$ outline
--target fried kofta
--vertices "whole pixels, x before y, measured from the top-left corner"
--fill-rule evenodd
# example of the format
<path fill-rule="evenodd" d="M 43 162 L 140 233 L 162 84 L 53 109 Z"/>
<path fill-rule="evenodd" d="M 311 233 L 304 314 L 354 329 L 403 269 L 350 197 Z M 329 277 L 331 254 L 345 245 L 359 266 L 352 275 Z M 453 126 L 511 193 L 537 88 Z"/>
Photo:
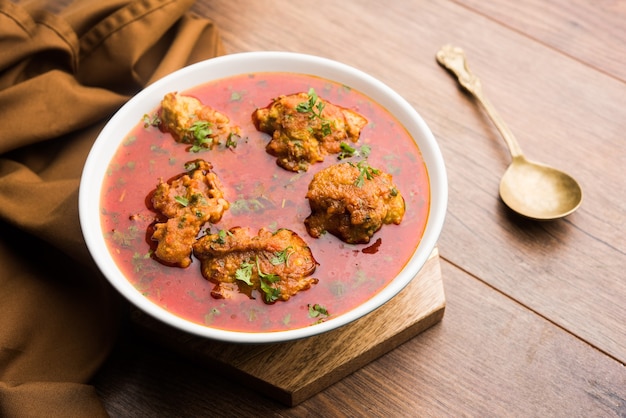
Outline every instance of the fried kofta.
<path fill-rule="evenodd" d="M 352 244 L 368 243 L 373 235 L 385 224 L 400 224 L 405 212 L 405 204 L 404 199 L 394 183 L 391 175 L 369 165 L 365 159 L 358 163 L 346 162 L 333 165 L 315 174 L 309 186 L 307 196 L 312 213 L 305 219 L 305 225 L 310 235 L 316 238 L 325 232 L 329 232 L 345 242 Z"/>
<path fill-rule="evenodd" d="M 357 142 L 362 129 L 367 123 L 367 119 L 355 111 L 335 105 L 321 98 L 320 99 L 312 88 L 307 94 L 303 92 L 290 95 L 283 95 L 273 100 L 271 104 L 266 107 L 255 110 L 251 117 L 257 130 L 273 135 L 265 150 L 271 155 L 277 157 L 276 161 L 279 166 L 290 171 L 307 171 L 310 165 L 324 160 L 324 156 L 330 154 L 336 154 L 340 152 L 342 142 Z"/>
<path fill-rule="evenodd" d="M 220 144 L 234 144 L 241 134 L 239 127 L 231 124 L 229 118 L 224 114 L 203 103 L 195 97 L 181 95 L 175 91 L 165 95 L 161 103 L 160 116 L 161 121 L 159 126 L 162 131 L 170 133 L 176 142 L 192 145 L 198 149 L 205 148 L 211 149 Z"/>
<path fill-rule="evenodd" d="M 235 227 L 227 231 L 223 230 L 201 237 L 193 246 L 194 254 L 201 262 L 201 271 L 203 276 L 215 285 L 211 293 L 214 298 L 230 298 L 234 292 L 242 292 L 252 297 L 255 290 L 261 293 L 265 303 L 273 303 L 280 300 L 285 301 L 300 291 L 308 289 L 319 281 L 315 278 L 310 277 L 316 269 L 317 263 L 305 241 L 293 231 L 286 229 L 279 229 L 275 233 L 263 228 L 255 235 L 250 235 L 248 228 Z"/>
<path fill-rule="evenodd" d="M 191 263 L 192 246 L 203 225 L 208 222 L 217 223 L 230 205 L 224 197 L 221 184 L 210 163 L 203 160 L 189 161 L 185 166 L 188 171 L 166 182 L 160 181 L 151 199 L 152 208 L 166 219 L 155 224 L 151 240 L 158 241 L 154 255 L 164 263 L 181 267 L 188 267 Z"/>

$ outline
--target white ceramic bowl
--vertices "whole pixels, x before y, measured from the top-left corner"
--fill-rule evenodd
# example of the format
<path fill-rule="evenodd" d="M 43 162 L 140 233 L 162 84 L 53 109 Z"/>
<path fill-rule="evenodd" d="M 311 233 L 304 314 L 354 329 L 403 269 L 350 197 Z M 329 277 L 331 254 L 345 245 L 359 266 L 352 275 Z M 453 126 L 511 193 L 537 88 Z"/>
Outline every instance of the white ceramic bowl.
<path fill-rule="evenodd" d="M 104 128 L 95 142 L 85 164 L 80 186 L 79 199 L 80 222 L 86 243 L 93 258 L 104 275 L 117 290 L 139 309 L 171 326 L 202 337 L 237 343 L 270 343 L 298 339 L 326 332 L 347 324 L 373 311 L 391 299 L 407 285 L 424 265 L 435 246 L 443 226 L 447 203 L 447 177 L 441 153 L 435 138 L 422 118 L 406 100 L 380 81 L 357 69 L 335 61 L 314 56 L 284 52 L 249 52 L 229 55 L 204 61 L 181 69 L 148 86 L 125 104 L 111 119 Z M 183 91 L 211 80 L 247 73 L 256 72 L 288 72 L 314 75 L 349 86 L 368 96 L 384 107 L 400 121 L 414 139 L 422 154 L 428 173 L 430 184 L 430 207 L 427 225 L 420 243 L 402 271 L 384 288 L 370 299 L 350 311 L 313 326 L 274 332 L 239 332 L 213 328 L 188 321 L 173 314 L 149 300 L 126 279 L 109 252 L 101 226 L 100 212 L 101 187 L 109 163 L 123 139 L 138 123 L 138 116 L 158 107 L 164 95 L 172 91 Z"/>

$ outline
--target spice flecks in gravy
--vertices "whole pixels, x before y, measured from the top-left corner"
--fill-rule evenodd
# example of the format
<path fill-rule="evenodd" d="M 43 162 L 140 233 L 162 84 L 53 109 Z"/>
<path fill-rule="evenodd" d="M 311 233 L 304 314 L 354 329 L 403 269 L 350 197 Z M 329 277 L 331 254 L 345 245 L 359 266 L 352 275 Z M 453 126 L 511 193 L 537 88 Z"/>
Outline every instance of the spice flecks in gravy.
<path fill-rule="evenodd" d="M 235 76 L 210 82 L 180 93 L 193 96 L 225 114 L 241 129 L 242 137 L 234 148 L 219 147 L 197 153 L 189 152 L 187 146 L 175 142 L 170 135 L 152 126 L 145 127 L 139 114 L 137 126 L 123 141 L 111 162 L 102 190 L 101 213 L 102 228 L 111 253 L 120 268 L 136 288 L 152 301 L 175 314 L 200 324 L 227 330 L 254 332 L 278 331 L 310 326 L 325 318 L 325 311 L 331 317 L 343 314 L 377 294 L 400 272 L 418 245 L 424 230 L 429 211 L 430 195 L 427 171 L 415 142 L 392 115 L 362 94 L 346 86 L 313 76 L 285 73 L 258 73 Z M 214 299 L 210 294 L 214 285 L 202 277 L 198 259 L 185 269 L 165 266 L 151 257 L 148 230 L 156 215 L 147 208 L 146 200 L 161 178 L 165 180 L 184 171 L 184 163 L 199 158 L 209 161 L 223 184 L 225 196 L 231 206 L 218 223 L 209 227 L 214 231 L 240 226 L 256 231 L 263 227 L 273 230 L 289 227 L 306 241 L 319 265 L 314 273 L 320 282 L 285 302 L 267 305 L 258 296 L 255 300 L 242 293 L 230 299 Z M 371 245 L 349 245 L 328 233 L 316 239 L 309 236 L 304 226 L 304 220 L 311 212 L 305 197 L 309 183 L 316 172 L 338 162 L 336 155 L 328 155 L 322 163 L 311 165 L 307 172 L 293 173 L 278 167 L 275 159 L 264 151 L 270 136 L 255 129 L 250 116 L 254 110 L 268 105 L 272 99 L 281 95 L 308 91 L 311 87 L 328 102 L 352 109 L 366 117 L 368 121 L 354 147 L 370 146 L 369 164 L 389 172 L 406 200 L 406 212 L 401 225 L 386 225 L 375 234 Z M 152 115 L 158 109 L 146 109 L 147 114 Z"/>

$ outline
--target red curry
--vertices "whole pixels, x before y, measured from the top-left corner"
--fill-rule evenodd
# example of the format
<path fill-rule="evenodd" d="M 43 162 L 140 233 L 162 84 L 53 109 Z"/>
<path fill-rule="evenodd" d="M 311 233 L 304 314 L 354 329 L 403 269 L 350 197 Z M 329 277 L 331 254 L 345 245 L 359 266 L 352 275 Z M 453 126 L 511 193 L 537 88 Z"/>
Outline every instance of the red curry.
<path fill-rule="evenodd" d="M 204 103 L 227 115 L 243 132 L 235 148 L 220 147 L 192 153 L 187 145 L 176 143 L 170 135 L 141 121 L 143 115 L 137 115 L 138 125 L 125 139 L 111 162 L 103 187 L 101 218 L 106 241 L 117 264 L 134 286 L 153 302 L 178 315 L 200 324 L 221 329 L 252 332 L 278 331 L 304 327 L 349 311 L 375 295 L 391 281 L 403 267 L 417 247 L 424 230 L 429 211 L 429 187 L 427 171 L 415 142 L 392 115 L 362 94 L 345 86 L 316 77 L 283 73 L 259 73 L 232 77 L 211 82 L 180 93 L 194 96 Z M 211 162 L 224 187 L 225 198 L 232 204 L 219 223 L 205 226 L 212 231 L 238 226 L 249 227 L 254 234 L 263 226 L 271 229 L 290 228 L 306 241 L 319 264 L 313 276 L 319 279 L 319 283 L 284 302 L 266 305 L 260 297 L 252 299 L 242 294 L 232 299 L 213 299 L 209 293 L 213 285 L 202 277 L 198 259 L 185 269 L 165 266 L 152 258 L 148 230 L 155 217 L 145 202 L 161 177 L 165 180 L 184 171 L 184 163 L 199 158 Z M 250 116 L 256 108 L 267 106 L 275 96 L 308 91 L 311 87 L 325 100 L 356 111 L 368 119 L 358 142 L 352 145 L 358 150 L 364 145 L 370 148 L 369 165 L 390 173 L 406 202 L 406 212 L 401 225 L 384 225 L 367 245 L 348 245 L 328 233 L 317 239 L 308 236 L 303 221 L 311 213 L 305 196 L 309 182 L 318 170 L 338 162 L 336 155 L 327 155 L 323 163 L 312 165 L 307 172 L 293 173 L 278 167 L 274 158 L 264 151 L 270 136 L 256 131 Z M 157 109 L 145 109 L 149 116 Z"/>

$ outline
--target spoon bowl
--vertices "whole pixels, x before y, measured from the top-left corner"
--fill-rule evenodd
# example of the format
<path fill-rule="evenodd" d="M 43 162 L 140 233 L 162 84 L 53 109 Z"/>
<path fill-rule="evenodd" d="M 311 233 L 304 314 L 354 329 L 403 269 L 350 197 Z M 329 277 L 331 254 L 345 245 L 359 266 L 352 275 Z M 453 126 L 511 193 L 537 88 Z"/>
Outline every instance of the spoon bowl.
<path fill-rule="evenodd" d="M 513 134 L 492 105 L 483 94 L 480 80 L 469 70 L 464 52 L 461 48 L 445 45 L 436 55 L 438 63 L 455 74 L 460 85 L 473 94 L 485 110 L 504 139 L 512 157 L 512 161 L 501 179 L 499 190 L 502 201 L 511 209 L 517 213 L 528 218 L 539 220 L 549 220 L 556 219 L 569 215 L 579 207 L 582 201 L 582 189 L 575 179 L 561 171 L 543 164 L 530 161 L 525 158 L 518 143 Z"/>
<path fill-rule="evenodd" d="M 499 189 L 500 197 L 507 206 L 516 212 L 528 218 L 539 220 L 547 220 L 559 218 L 574 212 L 579 206 L 582 200 L 582 191 L 575 179 L 563 172 L 546 165 L 530 161 L 521 155 L 514 159 L 505 172 L 501 180 Z"/>

